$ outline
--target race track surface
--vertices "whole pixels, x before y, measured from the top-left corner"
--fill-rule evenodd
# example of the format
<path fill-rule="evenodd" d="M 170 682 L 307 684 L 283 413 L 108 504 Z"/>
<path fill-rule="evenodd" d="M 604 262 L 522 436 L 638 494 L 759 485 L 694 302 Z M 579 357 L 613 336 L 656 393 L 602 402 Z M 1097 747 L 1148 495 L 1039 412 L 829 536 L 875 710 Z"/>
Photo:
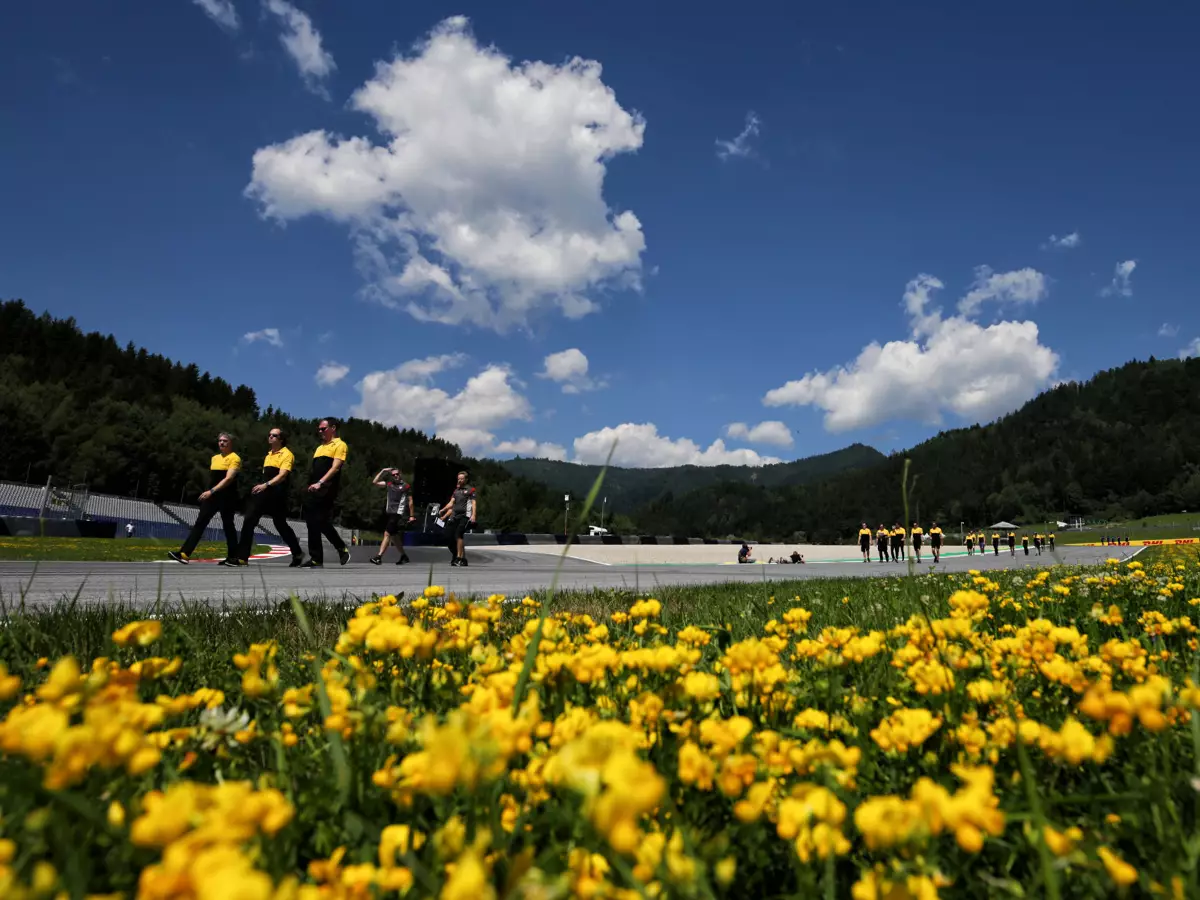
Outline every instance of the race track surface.
<path fill-rule="evenodd" d="M 251 564 L 249 568 L 231 569 L 213 564 L 77 562 L 0 562 L 0 600 L 9 610 L 23 599 L 27 607 L 46 606 L 78 596 L 78 603 L 114 602 L 142 606 L 161 601 L 241 605 L 277 602 L 294 593 L 303 599 L 350 601 L 403 591 L 412 597 L 431 582 L 463 595 L 505 594 L 513 597 L 550 586 L 558 561 L 555 557 L 499 548 L 469 549 L 469 568 L 449 567 L 449 554 L 441 548 L 409 548 L 412 564 L 397 566 L 392 553 L 381 567 L 367 563 L 375 549 L 357 546 L 348 565 L 340 567 L 331 551 L 322 570 L 290 569 L 286 558 Z M 568 589 L 610 588 L 647 591 L 657 586 L 905 574 L 904 563 L 814 563 L 802 565 L 603 565 L 567 558 L 558 585 Z M 944 556 L 936 572 L 957 572 L 1065 564 L 1097 564 L 1111 557 L 1129 558 L 1138 548 L 1096 547 L 1059 547 L 1054 555 L 993 554 Z M 933 568 L 927 558 L 916 571 L 923 573 Z"/>

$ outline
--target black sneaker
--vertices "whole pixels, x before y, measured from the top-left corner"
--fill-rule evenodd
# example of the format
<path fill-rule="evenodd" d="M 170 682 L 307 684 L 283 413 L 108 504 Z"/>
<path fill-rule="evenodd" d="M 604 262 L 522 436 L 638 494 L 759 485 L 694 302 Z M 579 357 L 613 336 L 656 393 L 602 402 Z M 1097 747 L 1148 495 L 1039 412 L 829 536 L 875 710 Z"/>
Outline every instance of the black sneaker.
<path fill-rule="evenodd" d="M 401 565 L 405 564 L 410 563 L 410 559 L 407 555 L 403 555 L 397 560 L 396 565 Z"/>
<path fill-rule="evenodd" d="M 299 565 L 299 567 L 308 569 L 323 568 L 323 564 L 310 559 L 310 560 Z"/>
<path fill-rule="evenodd" d="M 182 564 L 189 564 L 189 556 L 181 551 L 169 551 L 167 555 L 172 559 Z"/>
<path fill-rule="evenodd" d="M 350 551 L 347 549 L 339 551 L 339 558 L 340 564 L 344 566 L 350 561 L 351 557 Z"/>
<path fill-rule="evenodd" d="M 298 554 L 292 554 L 292 560 L 289 565 L 289 567 L 302 567 L 304 559 L 304 553 Z"/>
<path fill-rule="evenodd" d="M 382 558 L 378 555 L 370 557 L 369 562 L 372 564 L 377 566 L 382 564 Z"/>
<path fill-rule="evenodd" d="M 249 560 L 247 559 L 238 558 L 233 560 L 232 564 L 238 567 L 249 567 Z"/>
<path fill-rule="evenodd" d="M 450 565 L 453 567 L 457 567 L 459 564 L 459 558 L 455 557 L 451 559 Z"/>
<path fill-rule="evenodd" d="M 239 565 L 238 560 L 228 557 L 217 562 L 219 566 L 235 567 Z"/>
<path fill-rule="evenodd" d="M 458 565 L 462 567 L 468 567 L 468 561 L 465 556 L 459 558 Z"/>

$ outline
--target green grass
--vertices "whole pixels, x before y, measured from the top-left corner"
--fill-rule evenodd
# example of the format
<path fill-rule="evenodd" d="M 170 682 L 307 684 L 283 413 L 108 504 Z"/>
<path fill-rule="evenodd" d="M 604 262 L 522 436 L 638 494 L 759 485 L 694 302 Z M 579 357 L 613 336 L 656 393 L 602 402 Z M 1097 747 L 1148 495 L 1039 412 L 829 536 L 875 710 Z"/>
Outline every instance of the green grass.
<path fill-rule="evenodd" d="M 258 641 L 277 640 L 281 658 L 294 658 L 311 646 L 298 627 L 290 602 L 271 606 L 219 605 L 173 600 L 148 609 L 124 603 L 76 603 L 66 595 L 54 606 L 22 609 L 17 598 L 0 598 L 0 618 L 8 621 L 0 631 L 0 656 L 17 672 L 42 657 L 54 658 L 68 653 L 88 659 L 111 652 L 110 634 L 122 624 L 141 618 L 160 618 L 170 639 L 159 651 L 183 654 L 188 661 L 180 688 L 187 691 L 227 676 L 231 656 Z M 761 633 L 764 623 L 776 618 L 798 598 L 826 626 L 888 629 L 925 609 L 926 604 L 942 605 L 966 576 L 915 574 L 909 577 L 900 572 L 890 577 L 820 579 L 685 586 L 644 586 L 641 590 L 601 589 L 556 592 L 552 604 L 553 611 L 591 615 L 598 623 L 627 608 L 639 597 L 654 596 L 662 605 L 661 624 L 674 630 L 692 624 L 721 631 L 733 642 Z M 310 597 L 303 606 L 321 646 L 331 646 L 357 606 L 378 596 L 347 593 Z M 1028 579 L 1031 570 L 986 573 L 1007 587 L 1014 577 Z M 1057 567 L 1055 575 L 1097 573 L 1104 567 Z M 1149 565 L 1153 547 L 1138 556 Z M 475 600 L 489 594 L 483 585 Z M 1055 563 L 1052 557 L 1046 557 L 1047 568 Z"/>
<path fill-rule="evenodd" d="M 168 550 L 178 549 L 180 541 L 151 538 L 114 538 L 0 537 L 0 560 L 14 561 L 103 561 L 118 562 L 163 560 Z M 224 542 L 203 542 L 192 556 L 199 559 L 223 558 L 228 550 Z M 260 553 L 270 549 L 264 545 L 256 545 L 253 552 Z"/>
<path fill-rule="evenodd" d="M 1040 530 L 1044 533 L 1055 531 L 1058 541 L 1065 544 L 1097 542 L 1108 536 L 1128 537 L 1132 540 L 1159 540 L 1177 538 L 1200 538 L 1200 513 L 1176 513 L 1149 517 L 1099 526 L 1089 526 L 1081 530 L 1058 528 L 1056 522 L 1031 524 L 1022 530 Z"/>

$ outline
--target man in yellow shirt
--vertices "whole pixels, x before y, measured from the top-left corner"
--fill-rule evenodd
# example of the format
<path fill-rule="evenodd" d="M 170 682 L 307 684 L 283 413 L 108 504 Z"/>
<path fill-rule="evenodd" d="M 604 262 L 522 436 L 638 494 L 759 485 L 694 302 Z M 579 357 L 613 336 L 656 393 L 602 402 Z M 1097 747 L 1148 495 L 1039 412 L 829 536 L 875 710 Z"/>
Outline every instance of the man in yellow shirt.
<path fill-rule="evenodd" d="M 943 538 L 943 530 L 939 527 L 936 521 L 933 523 L 929 532 L 930 545 L 934 563 L 940 562 L 940 554 Z"/>
<path fill-rule="evenodd" d="M 862 553 L 864 563 L 870 562 L 870 545 L 872 532 L 863 521 L 861 525 L 858 535 L 860 551 Z"/>
<path fill-rule="evenodd" d="M 969 556 L 974 555 L 975 536 L 976 538 L 975 532 L 971 531 L 965 535 L 965 542 L 967 551 Z"/>
<path fill-rule="evenodd" d="M 210 460 L 210 488 L 199 494 L 200 506 L 192 529 L 179 551 L 169 551 L 168 556 L 180 563 L 187 564 L 213 516 L 219 512 L 227 545 L 227 557 L 221 561 L 221 565 L 235 565 L 238 552 L 238 538 L 234 515 L 238 499 L 236 488 L 236 479 L 241 466 L 241 459 L 233 450 L 233 439 L 230 434 L 223 432 L 218 435 L 218 452 Z"/>
<path fill-rule="evenodd" d="M 923 529 L 918 523 L 914 522 L 910 531 L 912 538 L 912 546 L 917 564 L 921 562 L 921 551 L 923 540 Z"/>
<path fill-rule="evenodd" d="M 876 533 L 876 538 L 878 557 L 878 561 L 882 562 L 888 560 L 888 545 L 890 537 L 890 532 L 882 523 Z"/>
<path fill-rule="evenodd" d="M 1035 549 L 1038 555 L 1042 555 L 1043 537 L 1042 533 L 1038 532 L 1034 536 L 1034 543 Z"/>
<path fill-rule="evenodd" d="M 311 465 L 310 483 L 307 489 L 304 514 L 307 527 L 310 559 L 300 566 L 306 568 L 323 568 L 323 535 L 337 551 L 342 566 L 350 561 L 350 553 L 333 524 L 333 513 L 341 479 L 341 471 L 347 459 L 348 447 L 337 435 L 338 423 L 336 419 L 326 418 L 319 422 L 317 432 L 321 439 L 314 453 Z"/>
<path fill-rule="evenodd" d="M 287 498 L 290 475 L 294 468 L 294 455 L 287 446 L 288 434 L 280 428 L 270 428 L 268 435 L 268 452 L 264 459 L 262 470 L 262 481 L 251 489 L 248 505 L 245 511 L 237 564 L 242 566 L 247 565 L 253 546 L 255 528 L 264 516 L 270 517 L 277 531 L 292 553 L 291 568 L 302 565 L 304 555 L 296 535 L 287 520 Z"/>
<path fill-rule="evenodd" d="M 994 553 L 995 556 L 998 556 L 1001 535 L 998 531 L 994 531 L 991 536 Z"/>
<path fill-rule="evenodd" d="M 904 545 L 906 534 L 905 529 L 897 523 L 896 523 L 891 531 L 891 558 L 894 563 L 904 557 L 905 549 Z"/>
<path fill-rule="evenodd" d="M 1046 536 L 1048 537 L 1049 549 L 1052 553 L 1055 549 L 1055 533 L 1050 533 Z"/>

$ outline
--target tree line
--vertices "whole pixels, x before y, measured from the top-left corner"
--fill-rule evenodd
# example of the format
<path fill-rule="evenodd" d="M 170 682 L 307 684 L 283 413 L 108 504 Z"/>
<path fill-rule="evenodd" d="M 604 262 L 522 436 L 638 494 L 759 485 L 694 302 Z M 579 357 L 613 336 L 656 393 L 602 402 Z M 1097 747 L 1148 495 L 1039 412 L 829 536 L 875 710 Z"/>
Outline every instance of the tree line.
<path fill-rule="evenodd" d="M 289 431 L 298 469 L 304 473 L 317 442 L 316 419 L 293 416 L 270 407 L 261 411 L 254 391 L 129 344 L 123 347 L 110 335 L 83 333 L 74 320 L 35 314 L 20 300 L 0 304 L 0 416 L 6 425 L 6 448 L 0 456 L 0 480 L 87 484 L 94 491 L 166 502 L 196 502 L 196 495 L 208 486 L 208 466 L 218 431 L 232 432 L 247 474 L 257 471 L 266 452 L 266 432 L 274 425 Z M 551 532 L 562 531 L 563 497 L 544 485 L 513 475 L 495 461 L 463 458 L 457 445 L 420 432 L 350 417 L 339 432 L 351 449 L 341 492 L 341 524 L 353 528 L 374 528 L 380 523 L 383 495 L 369 480 L 383 466 L 399 465 L 411 479 L 413 463 L 419 456 L 462 461 L 480 490 L 482 526 L 505 531 Z M 292 479 L 292 512 L 299 513 L 304 478 Z M 242 493 L 247 492 L 251 479 L 243 476 Z"/>
<path fill-rule="evenodd" d="M 905 459 L 910 459 L 910 519 L 937 520 L 950 532 L 960 521 L 975 526 L 996 521 L 1035 522 L 1071 514 L 1115 520 L 1200 508 L 1200 360 L 1149 359 L 1057 386 L 993 423 L 946 431 L 907 451 L 885 457 L 862 445 L 780 466 L 614 470 L 608 475 L 609 525 L 619 533 L 666 534 L 760 540 L 829 542 L 853 539 L 860 522 L 892 524 L 901 516 L 901 479 Z M 0 459 L 0 479 L 86 483 L 95 491 L 161 501 L 191 501 L 207 484 L 207 468 L 218 430 L 232 431 L 249 472 L 260 464 L 268 427 L 280 426 L 292 434 L 291 447 L 303 468 L 317 443 L 315 420 L 259 407 L 254 391 L 99 333 L 84 334 L 73 320 L 35 314 L 19 300 L 0 304 L 0 412 L 9 436 Z M 600 469 L 563 463 L 461 459 L 481 493 L 482 526 L 502 531 L 562 532 L 564 487 L 580 502 Z M 342 436 L 352 448 L 342 495 L 342 525 L 368 529 L 379 523 L 383 497 L 368 481 L 382 466 L 399 465 L 410 473 L 418 456 L 460 460 L 459 447 L 421 432 L 352 418 L 343 423 Z M 294 480 L 294 510 L 298 510 L 302 479 Z"/>
<path fill-rule="evenodd" d="M 926 526 L 935 518 L 948 532 L 962 523 L 979 526 L 999 521 L 1036 522 L 1072 515 L 1119 521 L 1154 514 L 1200 509 L 1200 360 L 1150 359 L 1103 371 L 1088 380 L 1061 384 L 993 423 L 946 431 L 915 447 L 871 465 L 805 484 L 766 488 L 751 484 L 720 484 L 681 494 L 665 493 L 635 513 L 639 526 L 655 534 L 697 529 L 706 534 L 743 536 L 749 539 L 824 542 L 851 540 L 862 522 L 891 525 L 903 516 L 901 485 L 905 459 L 911 460 L 909 493 L 910 519 L 919 517 Z"/>

